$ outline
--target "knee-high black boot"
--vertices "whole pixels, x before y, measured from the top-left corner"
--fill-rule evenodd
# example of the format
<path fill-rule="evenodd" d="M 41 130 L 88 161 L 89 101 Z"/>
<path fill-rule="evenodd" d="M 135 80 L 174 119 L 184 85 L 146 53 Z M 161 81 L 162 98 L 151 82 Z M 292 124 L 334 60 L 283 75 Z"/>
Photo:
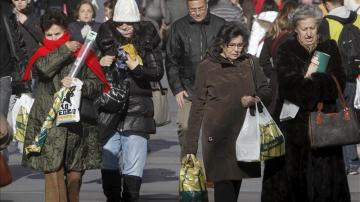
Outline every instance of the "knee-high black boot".
<path fill-rule="evenodd" d="M 102 177 L 102 183 L 103 191 L 107 199 L 107 202 L 121 202 L 121 175 L 119 171 L 120 170 L 106 170 L 102 169 L 101 171 Z"/>
<path fill-rule="evenodd" d="M 124 202 L 138 202 L 140 194 L 139 195 L 142 180 L 141 179 L 140 177 L 136 176 L 127 175 L 123 175 L 123 193 L 122 198 Z"/>

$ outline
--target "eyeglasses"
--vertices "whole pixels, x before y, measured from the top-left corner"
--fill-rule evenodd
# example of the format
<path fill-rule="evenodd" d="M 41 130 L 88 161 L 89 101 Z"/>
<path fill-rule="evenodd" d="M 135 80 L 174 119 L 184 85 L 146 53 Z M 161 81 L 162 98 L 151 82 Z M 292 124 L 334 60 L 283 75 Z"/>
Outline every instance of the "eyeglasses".
<path fill-rule="evenodd" d="M 194 14 L 203 12 L 207 10 L 207 7 L 205 6 L 198 8 L 189 8 L 189 12 L 190 14 Z"/>
<path fill-rule="evenodd" d="M 242 49 L 243 49 L 245 44 L 244 43 L 238 44 L 234 43 L 231 43 L 227 44 L 227 47 L 230 49 L 234 50 L 235 48 Z"/>

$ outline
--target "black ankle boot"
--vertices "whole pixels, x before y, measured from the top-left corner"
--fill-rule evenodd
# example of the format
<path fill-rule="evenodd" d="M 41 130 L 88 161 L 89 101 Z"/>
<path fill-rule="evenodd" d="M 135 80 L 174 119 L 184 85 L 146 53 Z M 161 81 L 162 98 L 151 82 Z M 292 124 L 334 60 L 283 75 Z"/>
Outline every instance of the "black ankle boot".
<path fill-rule="evenodd" d="M 142 181 L 140 177 L 136 176 L 127 175 L 123 175 L 123 194 L 122 196 L 123 202 L 138 202 L 139 200 L 139 193 Z"/>
<path fill-rule="evenodd" d="M 101 172 L 102 176 L 102 183 L 103 191 L 107 199 L 107 202 L 121 202 L 121 175 L 119 171 L 120 170 L 103 170 L 102 168 Z"/>

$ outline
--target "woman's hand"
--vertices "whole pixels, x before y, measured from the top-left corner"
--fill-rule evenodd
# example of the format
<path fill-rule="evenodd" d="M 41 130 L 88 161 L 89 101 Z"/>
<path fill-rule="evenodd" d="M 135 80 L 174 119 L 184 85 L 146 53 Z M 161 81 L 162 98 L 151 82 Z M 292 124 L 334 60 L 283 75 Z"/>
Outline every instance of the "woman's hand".
<path fill-rule="evenodd" d="M 309 78 L 310 77 L 312 73 L 316 72 L 317 69 L 319 64 L 318 58 L 319 57 L 315 56 L 311 59 L 311 62 L 306 73 L 305 78 Z"/>
<path fill-rule="evenodd" d="M 67 48 L 72 52 L 75 52 L 80 48 L 81 44 L 79 42 L 75 41 L 69 41 L 64 44 L 68 47 Z"/>
<path fill-rule="evenodd" d="M 259 101 L 259 98 L 251 96 L 243 96 L 241 99 L 242 106 L 246 108 L 251 106 L 255 105 L 255 103 Z"/>
<path fill-rule="evenodd" d="M 111 66 L 111 65 L 115 59 L 115 56 L 105 55 L 107 56 L 102 57 L 100 60 L 100 65 L 103 66 Z"/>
<path fill-rule="evenodd" d="M 71 77 L 67 76 L 65 77 L 61 80 L 61 81 L 64 87 L 69 88 L 71 87 L 73 83 L 73 79 Z"/>
<path fill-rule="evenodd" d="M 26 15 L 20 12 L 16 11 L 16 13 L 17 21 L 21 23 L 21 24 L 25 24 L 23 23 L 28 19 Z"/>
<path fill-rule="evenodd" d="M 132 70 L 136 68 L 139 64 L 139 62 L 137 58 L 134 59 L 136 60 L 130 59 L 132 58 L 128 55 L 127 54 L 128 61 L 127 59 L 126 63 L 130 70 Z"/>

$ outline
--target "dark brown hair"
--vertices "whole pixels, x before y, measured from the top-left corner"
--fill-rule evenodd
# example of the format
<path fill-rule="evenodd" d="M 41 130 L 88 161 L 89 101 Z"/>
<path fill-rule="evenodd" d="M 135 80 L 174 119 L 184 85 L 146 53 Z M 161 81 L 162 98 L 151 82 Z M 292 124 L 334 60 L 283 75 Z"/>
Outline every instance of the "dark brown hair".
<path fill-rule="evenodd" d="M 50 9 L 41 17 L 41 21 L 40 23 L 42 31 L 44 32 L 51 28 L 53 25 L 57 25 L 61 27 L 66 30 L 67 28 L 67 19 L 65 14 L 58 9 Z"/>
<path fill-rule="evenodd" d="M 106 0 L 103 4 L 103 6 L 109 8 L 113 10 L 115 6 L 116 2 L 115 0 Z"/>
<path fill-rule="evenodd" d="M 92 18 L 95 18 L 96 16 L 96 10 L 94 6 L 91 2 L 90 0 L 82 0 L 77 6 L 75 10 L 74 11 L 74 16 L 77 20 L 79 17 L 79 15 L 80 7 L 85 4 L 91 5 L 90 6 L 93 12 L 93 14 Z"/>
<path fill-rule="evenodd" d="M 249 40 L 249 36 L 250 34 L 246 27 L 241 23 L 237 22 L 226 22 L 221 28 L 209 49 L 210 52 L 214 53 L 219 54 L 222 52 L 223 46 L 228 44 L 234 38 L 241 36 L 243 40 L 244 46 L 247 47 Z M 245 49 L 244 47 L 243 52 Z"/>

